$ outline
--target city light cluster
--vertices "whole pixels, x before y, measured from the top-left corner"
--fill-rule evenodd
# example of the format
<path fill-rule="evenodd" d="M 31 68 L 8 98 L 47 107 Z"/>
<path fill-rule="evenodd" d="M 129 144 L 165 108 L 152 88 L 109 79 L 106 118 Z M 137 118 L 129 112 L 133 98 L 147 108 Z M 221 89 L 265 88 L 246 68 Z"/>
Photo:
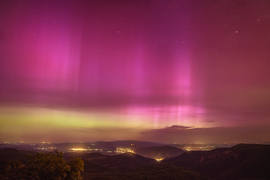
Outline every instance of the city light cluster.
<path fill-rule="evenodd" d="M 69 150 L 74 151 L 90 151 L 101 152 L 104 150 L 100 149 L 96 149 L 82 148 L 72 148 Z"/>
<path fill-rule="evenodd" d="M 36 147 L 38 148 L 33 148 L 39 150 L 49 151 L 57 149 L 56 147 Z"/>
<path fill-rule="evenodd" d="M 186 146 L 182 147 L 183 150 L 190 151 L 208 151 L 212 150 L 216 148 L 216 146 L 198 146 L 200 147 L 196 146 Z"/>
<path fill-rule="evenodd" d="M 132 153 L 136 153 L 134 151 L 129 148 L 117 148 L 116 151 L 116 153 L 129 153 L 127 152 Z"/>
<path fill-rule="evenodd" d="M 163 160 L 165 158 L 159 158 L 155 159 L 155 160 L 159 162 Z"/>
<path fill-rule="evenodd" d="M 20 145 L 25 144 L 29 145 L 42 144 L 51 144 L 51 142 L 27 142 L 23 141 L 13 142 L 5 141 L 1 143 L 0 144 L 9 144 Z"/>
<path fill-rule="evenodd" d="M 82 148 L 70 148 L 70 151 L 77 152 L 84 151 L 93 152 L 97 152 L 110 153 L 114 153 L 112 152 L 117 153 L 135 153 L 134 151 L 129 148 L 119 148 L 119 147 L 114 151 L 108 150 L 98 149 Z"/>

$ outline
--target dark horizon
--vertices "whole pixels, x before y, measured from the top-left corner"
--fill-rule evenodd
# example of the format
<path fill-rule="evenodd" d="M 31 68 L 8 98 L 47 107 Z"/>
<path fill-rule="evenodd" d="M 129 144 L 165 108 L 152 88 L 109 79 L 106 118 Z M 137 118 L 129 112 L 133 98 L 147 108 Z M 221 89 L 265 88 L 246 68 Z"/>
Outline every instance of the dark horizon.
<path fill-rule="evenodd" d="M 137 140 L 133 140 L 127 139 L 129 140 L 121 140 L 105 141 L 101 140 L 95 141 L 71 141 L 64 141 L 60 142 L 48 141 L 35 141 L 37 142 L 29 141 L 0 141 L 0 144 L 5 145 L 3 144 L 9 145 L 7 144 L 14 145 L 21 145 L 42 144 L 46 145 L 55 144 L 84 144 L 103 143 L 119 143 L 131 142 L 156 144 L 157 146 L 162 145 L 160 146 L 167 145 L 222 145 L 226 146 L 225 145 L 229 147 L 240 144 L 251 144 L 266 145 L 270 145 L 270 141 L 258 142 L 225 142 L 207 143 L 173 143 L 169 142 L 151 141 Z"/>

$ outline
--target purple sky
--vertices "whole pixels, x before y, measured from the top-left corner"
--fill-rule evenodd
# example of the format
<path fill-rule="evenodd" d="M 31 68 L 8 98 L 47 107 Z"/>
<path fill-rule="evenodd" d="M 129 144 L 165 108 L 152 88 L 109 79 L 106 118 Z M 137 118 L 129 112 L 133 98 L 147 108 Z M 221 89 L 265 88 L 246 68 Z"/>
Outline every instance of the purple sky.
<path fill-rule="evenodd" d="M 177 0 L 159 0 L 155 1 L 141 0 L 50 0 L 46 1 L 26 0 L 1 0 L 0 6 L 0 141 L 87 141 L 128 139 L 183 143 L 234 142 L 261 142 L 270 141 L 270 83 L 270 1 L 266 0 L 195 0 L 191 1 Z"/>

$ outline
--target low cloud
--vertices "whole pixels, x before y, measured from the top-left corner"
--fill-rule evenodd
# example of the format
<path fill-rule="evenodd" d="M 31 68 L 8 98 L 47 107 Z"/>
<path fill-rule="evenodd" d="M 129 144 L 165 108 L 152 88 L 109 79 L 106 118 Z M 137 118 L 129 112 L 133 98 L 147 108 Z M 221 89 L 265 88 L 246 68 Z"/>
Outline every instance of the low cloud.
<path fill-rule="evenodd" d="M 212 120 L 205 120 L 204 122 L 210 123 L 214 123 L 216 121 Z"/>
<path fill-rule="evenodd" d="M 185 126 L 175 125 L 171 125 L 173 126 L 163 128 L 158 130 L 163 131 L 174 131 L 185 130 L 194 128 L 194 126 Z"/>

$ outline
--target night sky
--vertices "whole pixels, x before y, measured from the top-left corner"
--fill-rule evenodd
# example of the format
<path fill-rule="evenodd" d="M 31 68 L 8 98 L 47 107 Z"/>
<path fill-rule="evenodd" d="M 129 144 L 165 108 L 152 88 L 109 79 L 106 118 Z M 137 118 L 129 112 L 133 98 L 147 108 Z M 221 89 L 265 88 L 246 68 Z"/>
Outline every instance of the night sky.
<path fill-rule="evenodd" d="M 270 141 L 270 0 L 113 0 L 0 0 L 0 141 L 22 141 L 81 142 L 103 140 L 107 141 L 128 139 L 169 143 L 245 143 Z"/>

